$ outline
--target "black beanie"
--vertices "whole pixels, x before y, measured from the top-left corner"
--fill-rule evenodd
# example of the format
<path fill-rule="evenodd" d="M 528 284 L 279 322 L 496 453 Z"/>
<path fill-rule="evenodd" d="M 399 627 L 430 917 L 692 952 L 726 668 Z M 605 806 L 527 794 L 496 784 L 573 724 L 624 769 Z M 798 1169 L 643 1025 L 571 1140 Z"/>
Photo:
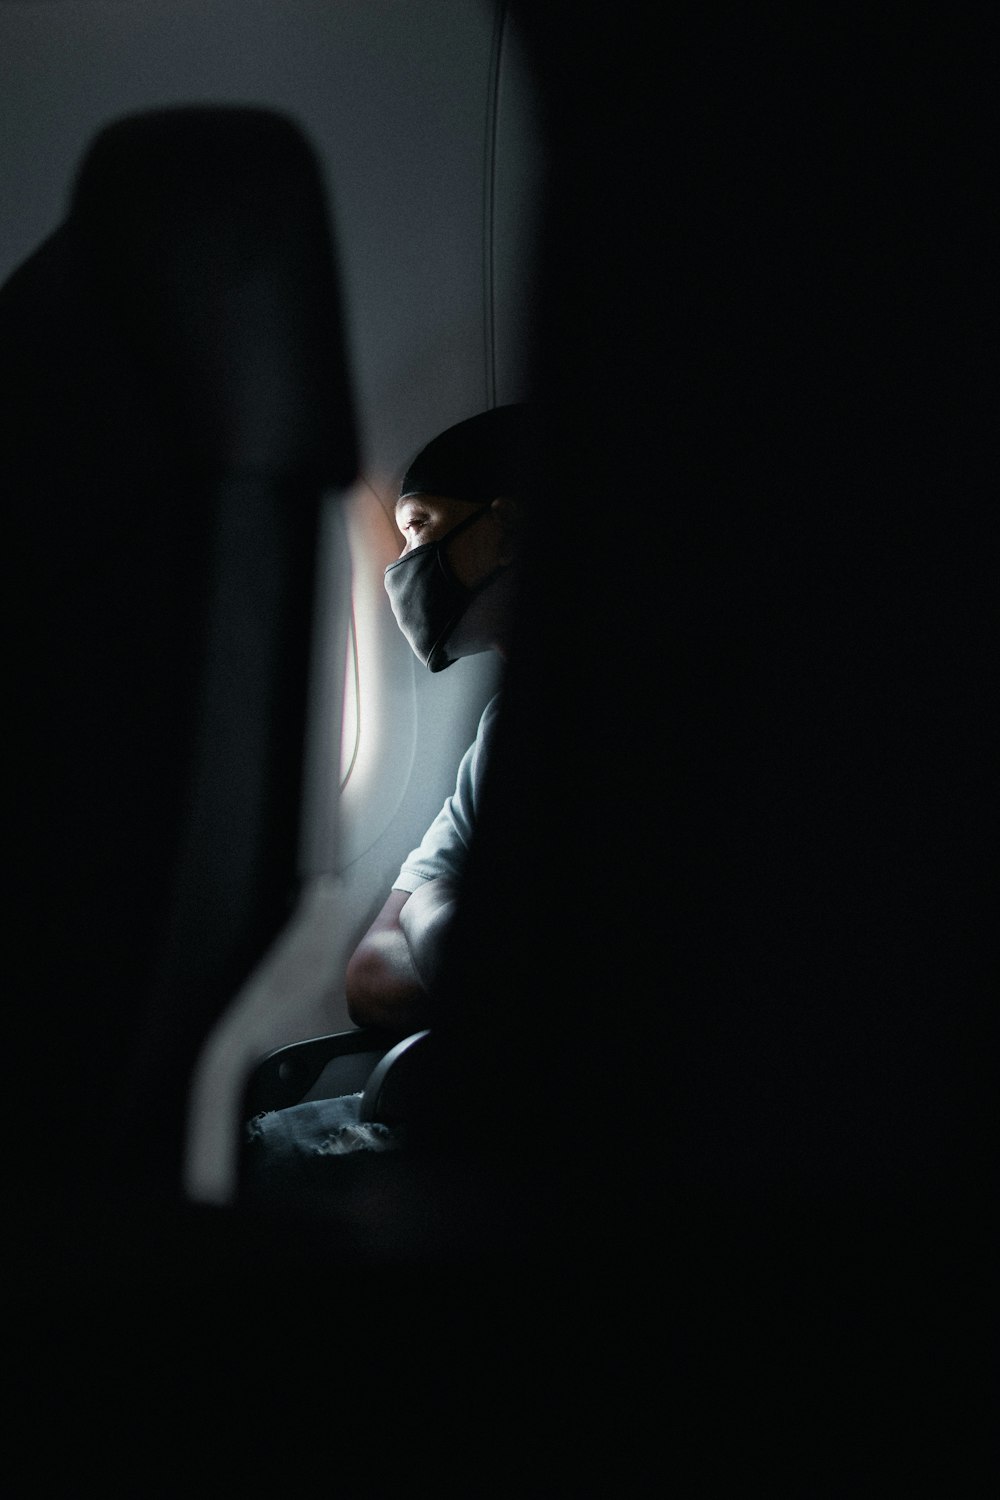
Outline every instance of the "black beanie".
<path fill-rule="evenodd" d="M 399 498 L 420 493 L 437 495 L 472 502 L 487 502 L 500 495 L 523 495 L 527 488 L 530 456 L 530 409 L 526 403 L 516 403 L 489 409 L 452 426 L 426 444 L 409 464 L 400 486 Z"/>

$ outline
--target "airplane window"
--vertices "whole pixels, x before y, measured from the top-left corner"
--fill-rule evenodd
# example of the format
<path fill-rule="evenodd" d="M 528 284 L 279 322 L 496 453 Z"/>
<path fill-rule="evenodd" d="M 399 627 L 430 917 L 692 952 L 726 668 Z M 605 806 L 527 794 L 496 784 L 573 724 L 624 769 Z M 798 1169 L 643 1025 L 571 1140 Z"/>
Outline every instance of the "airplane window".
<path fill-rule="evenodd" d="M 414 751 L 415 717 L 414 658 L 395 624 L 383 586 L 383 568 L 399 554 L 399 537 L 378 492 L 391 493 L 393 480 L 378 476 L 374 483 L 362 478 L 347 497 L 344 511 L 351 572 L 351 604 L 346 634 L 339 766 L 341 859 L 347 866 L 379 837 L 392 818 L 408 783 Z"/>
<path fill-rule="evenodd" d="M 344 689 L 342 704 L 342 726 L 340 780 L 340 791 L 344 790 L 356 765 L 360 743 L 361 724 L 360 717 L 360 692 L 356 613 L 352 592 L 345 665 Z"/>

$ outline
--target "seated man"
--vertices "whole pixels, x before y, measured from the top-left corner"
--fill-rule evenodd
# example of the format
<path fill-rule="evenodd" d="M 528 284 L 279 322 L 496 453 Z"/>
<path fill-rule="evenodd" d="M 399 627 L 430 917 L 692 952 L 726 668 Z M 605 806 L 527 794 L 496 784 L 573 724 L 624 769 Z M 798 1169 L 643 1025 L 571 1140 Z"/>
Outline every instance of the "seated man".
<path fill-rule="evenodd" d="M 492 649 L 505 656 L 512 620 L 520 542 L 519 525 L 529 457 L 528 408 L 519 404 L 491 409 L 448 429 L 420 450 L 404 474 L 395 508 L 396 523 L 405 541 L 399 558 L 386 568 L 385 585 L 396 620 L 417 656 L 434 673 L 464 657 Z M 350 1016 L 356 1024 L 401 1033 L 426 1027 L 445 933 L 454 909 L 467 850 L 475 828 L 477 802 L 497 714 L 499 694 L 485 707 L 475 740 L 461 760 L 455 788 L 417 847 L 406 857 L 386 901 L 349 960 L 344 981 Z M 385 1126 L 359 1122 L 360 1093 L 270 1112 L 251 1122 L 246 1162 L 246 1198 L 295 1201 L 295 1169 L 310 1174 L 317 1158 L 396 1145 L 396 1135 Z"/>

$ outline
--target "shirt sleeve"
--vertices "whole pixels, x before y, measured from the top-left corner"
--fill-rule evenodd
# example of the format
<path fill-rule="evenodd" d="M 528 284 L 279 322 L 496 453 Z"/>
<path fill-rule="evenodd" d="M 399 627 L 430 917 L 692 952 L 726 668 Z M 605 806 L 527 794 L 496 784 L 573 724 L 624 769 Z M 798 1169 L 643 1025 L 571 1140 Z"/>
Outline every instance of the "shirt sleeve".
<path fill-rule="evenodd" d="M 463 756 L 457 774 L 455 790 L 447 799 L 418 846 L 406 856 L 392 888 L 411 893 L 428 880 L 444 877 L 455 879 L 461 875 L 475 827 L 478 800 L 498 705 L 498 694 L 486 706 L 481 717 L 475 739 Z"/>

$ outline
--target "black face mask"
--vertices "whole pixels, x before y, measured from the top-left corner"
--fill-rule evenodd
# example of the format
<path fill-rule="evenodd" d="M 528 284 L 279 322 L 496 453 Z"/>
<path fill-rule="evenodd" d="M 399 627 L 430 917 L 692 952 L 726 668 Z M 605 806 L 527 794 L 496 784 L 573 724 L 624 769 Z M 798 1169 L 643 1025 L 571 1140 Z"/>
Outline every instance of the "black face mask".
<path fill-rule="evenodd" d="M 422 544 L 390 564 L 385 571 L 385 586 L 397 623 L 417 656 L 432 672 L 441 671 L 458 659 L 449 655 L 445 648 L 447 641 L 471 602 L 503 569 L 494 570 L 474 588 L 467 588 L 458 582 L 447 560 L 445 548 L 454 537 L 480 519 L 491 508 L 488 504 L 460 522 L 438 540 Z"/>

